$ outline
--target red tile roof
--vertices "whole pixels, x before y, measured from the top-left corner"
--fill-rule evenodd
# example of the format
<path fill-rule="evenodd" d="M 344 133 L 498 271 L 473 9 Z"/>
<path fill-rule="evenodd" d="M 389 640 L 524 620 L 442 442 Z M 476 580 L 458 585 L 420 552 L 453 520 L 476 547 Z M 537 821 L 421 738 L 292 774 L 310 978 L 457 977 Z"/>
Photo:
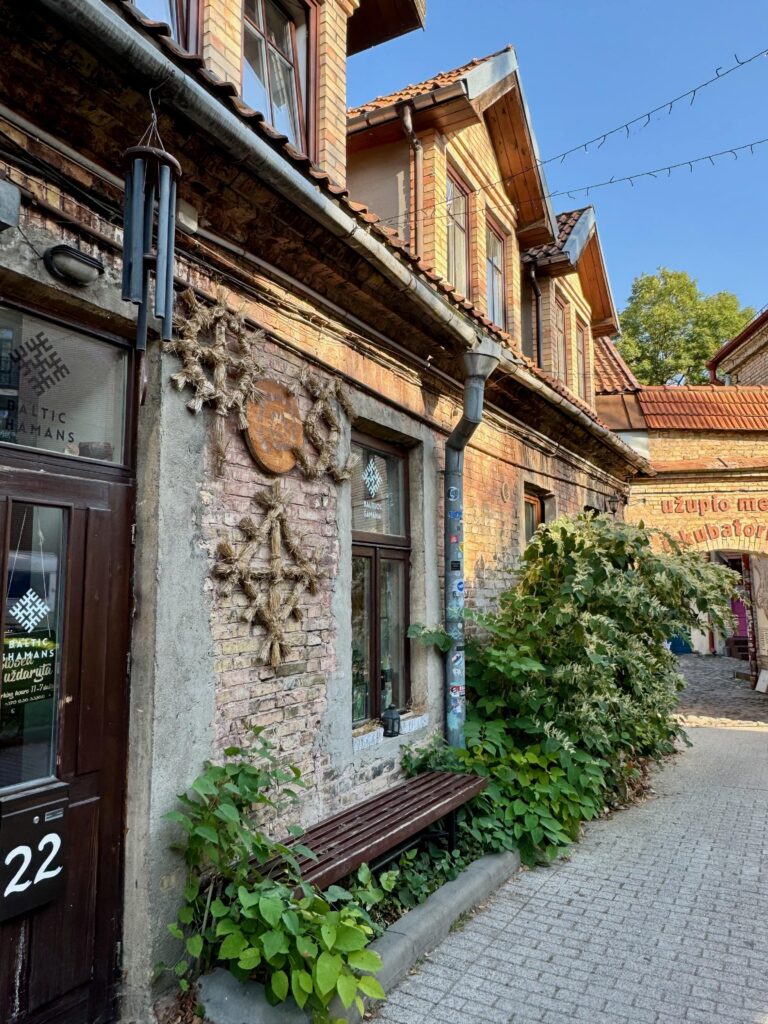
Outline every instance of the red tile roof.
<path fill-rule="evenodd" d="M 608 337 L 599 337 L 594 339 L 594 357 L 595 393 L 600 394 L 609 394 L 632 393 L 639 391 L 642 386 L 624 360 L 615 344 Z"/>
<path fill-rule="evenodd" d="M 558 234 L 557 239 L 550 243 L 530 248 L 523 254 L 523 259 L 528 262 L 546 257 L 559 255 L 580 218 L 589 207 L 574 211 L 557 214 Z"/>
<path fill-rule="evenodd" d="M 768 469 L 768 460 L 763 456 L 750 457 L 706 458 L 687 460 L 653 460 L 653 467 L 659 473 L 667 473 L 741 471 L 747 470 L 758 471 Z"/>
<path fill-rule="evenodd" d="M 348 117 L 352 118 L 375 109 L 382 108 L 407 101 L 455 83 L 465 76 L 468 72 L 507 51 L 513 49 L 510 45 L 483 58 L 476 58 L 464 65 L 449 71 L 441 72 L 422 82 L 410 85 L 387 95 L 380 96 L 348 110 Z"/>
<path fill-rule="evenodd" d="M 713 431 L 768 431 L 768 386 L 732 386 L 707 385 L 695 386 L 651 386 L 643 387 L 636 394 L 649 429 Z"/>

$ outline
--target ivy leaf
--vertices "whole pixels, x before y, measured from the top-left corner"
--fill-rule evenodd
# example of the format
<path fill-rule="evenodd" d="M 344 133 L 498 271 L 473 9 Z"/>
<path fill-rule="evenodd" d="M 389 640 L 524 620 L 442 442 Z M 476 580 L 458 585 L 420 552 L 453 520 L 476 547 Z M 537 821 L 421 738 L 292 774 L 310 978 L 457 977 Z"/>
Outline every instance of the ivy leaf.
<path fill-rule="evenodd" d="M 332 885 L 326 890 L 324 894 L 327 899 L 332 902 L 347 901 L 352 899 L 352 894 L 347 890 L 337 885 Z"/>
<path fill-rule="evenodd" d="M 373 972 L 380 970 L 382 966 L 382 961 L 380 955 L 374 951 L 368 949 L 351 952 L 348 958 L 349 965 L 355 969 Z"/>
<path fill-rule="evenodd" d="M 326 995 L 334 990 L 342 968 L 341 959 L 337 956 L 332 956 L 330 953 L 323 951 L 318 958 L 315 967 L 315 977 L 318 990 L 321 995 Z"/>
<path fill-rule="evenodd" d="M 367 997 L 378 999 L 386 999 L 386 995 L 380 983 L 375 978 L 370 975 L 364 975 L 358 979 L 358 987 Z"/>
<path fill-rule="evenodd" d="M 321 927 L 321 933 L 322 939 L 329 951 L 332 949 L 336 940 L 336 929 L 335 925 L 325 924 Z"/>
<path fill-rule="evenodd" d="M 343 924 L 339 926 L 336 938 L 334 944 L 334 949 L 344 952 L 349 952 L 363 949 L 366 945 L 368 940 L 366 936 L 361 929 L 347 924 Z"/>
<path fill-rule="evenodd" d="M 236 921 L 231 918 L 224 918 L 219 921 L 216 928 L 216 935 L 219 937 L 233 933 L 239 930 L 239 927 Z"/>
<path fill-rule="evenodd" d="M 187 939 L 186 948 L 189 955 L 196 959 L 200 957 L 203 947 L 203 938 L 201 934 L 196 934 Z"/>
<path fill-rule="evenodd" d="M 249 945 L 243 934 L 238 930 L 226 936 L 219 950 L 219 957 L 222 959 L 239 959 L 243 951 Z"/>
<path fill-rule="evenodd" d="M 232 803 L 228 802 L 222 802 L 214 813 L 218 817 L 231 823 L 239 823 L 241 818 L 240 814 Z"/>
<path fill-rule="evenodd" d="M 342 974 L 338 979 L 336 985 L 336 989 L 345 1009 L 349 1008 L 354 1000 L 357 993 L 358 979 L 350 974 Z"/>
<path fill-rule="evenodd" d="M 280 1002 L 284 1001 L 288 992 L 289 982 L 288 977 L 284 971 L 280 970 L 271 975 L 270 982 L 270 987 L 273 993 Z"/>
<path fill-rule="evenodd" d="M 172 936 L 178 939 L 182 940 L 184 937 L 182 930 L 175 922 L 168 925 L 168 930 Z"/>
<path fill-rule="evenodd" d="M 279 954 L 287 951 L 287 945 L 284 933 L 276 930 L 272 930 L 264 933 L 261 938 L 265 957 L 270 960 Z"/>
<path fill-rule="evenodd" d="M 259 900 L 259 910 L 263 918 L 274 928 L 280 920 L 283 909 L 282 901 L 274 897 L 261 897 Z"/>
<path fill-rule="evenodd" d="M 217 898 L 211 903 L 210 912 L 214 919 L 223 917 L 229 913 L 229 908 L 225 905 L 221 899 Z"/>
<path fill-rule="evenodd" d="M 219 838 L 218 834 L 214 828 L 208 825 L 196 825 L 192 834 L 201 837 L 216 845 L 219 843 Z"/>
<path fill-rule="evenodd" d="M 217 791 L 216 787 L 206 775 L 201 775 L 193 782 L 191 788 L 201 796 L 217 796 Z"/>
<path fill-rule="evenodd" d="M 282 921 L 288 931 L 294 936 L 298 935 L 300 926 L 299 918 L 295 911 L 291 910 L 287 910 L 282 913 Z"/>
<path fill-rule="evenodd" d="M 313 986 L 312 985 L 311 977 L 307 974 L 310 984 L 310 988 L 308 992 L 302 984 L 301 975 L 307 972 L 293 971 L 291 974 L 291 991 L 294 999 L 298 1006 L 303 1010 Z"/>
<path fill-rule="evenodd" d="M 260 901 L 260 897 L 258 893 L 251 892 L 243 886 L 238 887 L 238 898 L 241 904 L 245 909 L 249 909 Z"/>
<path fill-rule="evenodd" d="M 296 946 L 298 951 L 301 956 L 308 960 L 314 961 L 318 952 L 318 947 L 314 941 L 304 935 L 299 935 L 296 940 Z"/>
<path fill-rule="evenodd" d="M 255 969 L 261 962 L 261 954 L 258 948 L 251 946 L 243 951 L 238 962 L 238 967 L 249 972 Z"/>

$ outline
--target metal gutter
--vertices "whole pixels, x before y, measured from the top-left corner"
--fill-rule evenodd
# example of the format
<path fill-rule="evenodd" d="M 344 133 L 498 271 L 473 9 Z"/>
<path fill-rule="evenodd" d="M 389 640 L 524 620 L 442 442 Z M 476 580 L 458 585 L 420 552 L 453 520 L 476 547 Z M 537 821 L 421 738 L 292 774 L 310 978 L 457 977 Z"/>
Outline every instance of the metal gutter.
<path fill-rule="evenodd" d="M 196 81 L 179 68 L 151 42 L 125 22 L 101 0 L 38 0 L 42 5 L 66 23 L 74 36 L 87 38 L 102 56 L 108 55 L 157 83 L 163 82 L 163 94 L 181 112 L 269 186 L 347 244 L 371 264 L 403 293 L 411 293 L 435 323 L 445 330 L 464 348 L 474 346 L 481 335 L 443 299 L 357 221 L 286 162 L 284 158 L 245 125 Z"/>
<path fill-rule="evenodd" d="M 399 112 L 405 102 L 413 108 L 414 112 L 419 112 L 459 98 L 467 98 L 467 92 L 464 79 L 455 83 L 406 99 L 401 99 L 384 107 L 376 107 L 349 118 L 347 122 L 347 132 L 351 134 L 375 127 L 399 119 Z"/>
<path fill-rule="evenodd" d="M 645 475 L 657 475 L 650 463 L 622 441 L 613 431 L 597 422 L 584 411 L 553 389 L 545 381 L 541 380 L 524 367 L 509 359 L 504 352 L 500 365 L 509 375 L 516 379 L 528 389 L 542 395 L 549 404 L 560 408 L 564 413 L 577 422 L 623 459 L 632 465 Z"/>

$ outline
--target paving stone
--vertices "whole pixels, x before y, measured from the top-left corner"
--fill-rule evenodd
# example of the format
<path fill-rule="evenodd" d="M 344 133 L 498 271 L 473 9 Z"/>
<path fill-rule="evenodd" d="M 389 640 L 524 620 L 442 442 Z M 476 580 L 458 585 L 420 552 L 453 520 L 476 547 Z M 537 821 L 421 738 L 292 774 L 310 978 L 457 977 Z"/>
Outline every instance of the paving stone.
<path fill-rule="evenodd" d="M 668 762 L 655 777 L 656 797 L 587 827 L 583 841 L 555 865 L 517 874 L 459 932 L 451 933 L 378 1013 L 380 1024 L 583 1024 L 768 1024 L 768 735 L 768 698 L 731 677 L 739 662 L 690 656 L 681 659 L 687 683 L 682 706 L 693 745 Z"/>

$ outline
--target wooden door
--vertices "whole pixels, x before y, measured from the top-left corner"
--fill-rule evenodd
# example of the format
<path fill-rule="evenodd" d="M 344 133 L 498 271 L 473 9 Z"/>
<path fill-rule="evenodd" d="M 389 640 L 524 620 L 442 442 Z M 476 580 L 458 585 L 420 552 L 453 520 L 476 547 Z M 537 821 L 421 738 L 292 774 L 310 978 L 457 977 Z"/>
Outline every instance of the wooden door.
<path fill-rule="evenodd" d="M 127 702 L 127 656 L 129 632 L 131 481 L 118 473 L 87 476 L 75 468 L 58 472 L 27 470 L 18 465 L 0 470 L 0 623 L 3 628 L 2 674 L 0 678 L 0 1022 L 8 1024 L 95 1024 L 112 1020 L 119 972 Z"/>

